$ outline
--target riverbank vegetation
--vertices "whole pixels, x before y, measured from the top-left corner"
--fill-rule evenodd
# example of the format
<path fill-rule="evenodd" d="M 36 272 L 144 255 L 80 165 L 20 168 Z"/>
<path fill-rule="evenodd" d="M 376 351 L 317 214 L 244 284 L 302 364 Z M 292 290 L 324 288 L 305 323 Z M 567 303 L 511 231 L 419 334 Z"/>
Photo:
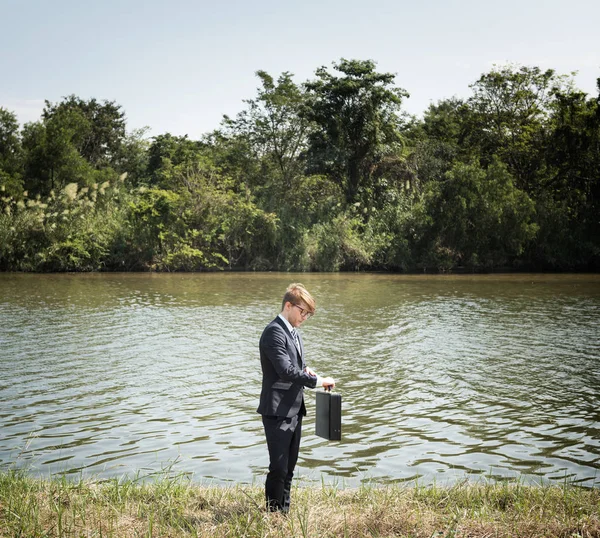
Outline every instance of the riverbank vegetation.
<path fill-rule="evenodd" d="M 579 488 L 569 485 L 526 486 L 516 483 L 461 483 L 451 487 L 427 486 L 362 486 L 356 489 L 342 489 L 331 486 L 295 488 L 292 509 L 287 516 L 266 513 L 263 507 L 263 488 L 258 486 L 212 487 L 197 485 L 185 478 L 161 478 L 149 484 L 127 479 L 69 481 L 65 479 L 42 480 L 11 472 L 0 474 L 0 538 L 100 536 L 108 538 L 209 536 L 214 538 L 236 536 L 258 537 L 391 536 L 414 537 L 548 537 L 592 538 L 600 536 L 600 490 Z"/>
<path fill-rule="evenodd" d="M 125 113 L 115 102 L 69 96 L 57 103 L 47 102 L 40 120 L 20 126 L 14 113 L 0 107 L 0 270 L 37 271 L 73 271 L 121 270 L 191 271 L 221 269 L 326 271 L 349 270 L 423 271 L 482 270 L 598 270 L 600 266 L 600 95 L 591 97 L 575 88 L 570 77 L 532 67 L 496 67 L 472 83 L 470 98 L 448 98 L 430 106 L 419 119 L 404 114 L 402 106 L 409 94 L 395 83 L 400 76 L 377 71 L 375 62 L 343 59 L 328 68 L 320 67 L 311 80 L 297 84 L 289 72 L 276 77 L 258 71 L 259 88 L 236 117 L 225 117 L 219 128 L 197 140 L 166 133 L 147 138 L 144 130 L 127 132 Z"/>

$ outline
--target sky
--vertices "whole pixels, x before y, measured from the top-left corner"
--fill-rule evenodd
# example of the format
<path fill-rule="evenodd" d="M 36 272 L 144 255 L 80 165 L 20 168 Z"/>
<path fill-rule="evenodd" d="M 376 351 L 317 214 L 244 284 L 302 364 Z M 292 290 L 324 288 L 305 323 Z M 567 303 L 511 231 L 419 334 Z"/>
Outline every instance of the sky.
<path fill-rule="evenodd" d="M 0 106 L 16 113 L 21 124 L 38 120 L 46 99 L 54 103 L 73 93 L 81 98 L 116 101 L 126 113 L 128 131 L 149 126 L 148 137 L 168 133 L 197 139 L 218 127 L 224 114 L 233 116 L 245 108 L 244 100 L 254 98 L 259 84 L 255 71 L 265 70 L 275 78 L 284 71 L 292 73 L 297 84 L 313 78 L 316 69 L 344 59 L 375 60 L 378 71 L 395 73 L 395 84 L 410 93 L 402 108 L 410 114 L 421 115 L 430 104 L 455 96 L 465 98 L 471 94 L 469 86 L 495 65 L 513 64 L 555 69 L 560 75 L 577 71 L 575 86 L 596 97 L 596 79 L 600 77 L 600 2 L 596 0 L 509 0 L 491 2 L 486 0 L 320 0 L 220 0 L 142 0 L 0 0 Z"/>

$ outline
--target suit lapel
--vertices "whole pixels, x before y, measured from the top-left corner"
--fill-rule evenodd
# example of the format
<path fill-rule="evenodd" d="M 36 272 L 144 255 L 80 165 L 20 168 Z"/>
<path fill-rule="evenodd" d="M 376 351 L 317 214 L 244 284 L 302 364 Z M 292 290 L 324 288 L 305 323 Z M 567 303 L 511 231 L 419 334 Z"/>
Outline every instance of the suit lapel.
<path fill-rule="evenodd" d="M 297 361 L 300 367 L 303 368 L 303 363 L 302 359 L 303 351 L 303 346 L 302 339 L 299 333 L 297 331 L 300 347 L 299 351 L 296 346 L 293 338 L 287 326 L 281 319 L 278 315 L 275 320 L 284 330 L 285 334 L 291 345 L 291 346 L 296 352 Z"/>

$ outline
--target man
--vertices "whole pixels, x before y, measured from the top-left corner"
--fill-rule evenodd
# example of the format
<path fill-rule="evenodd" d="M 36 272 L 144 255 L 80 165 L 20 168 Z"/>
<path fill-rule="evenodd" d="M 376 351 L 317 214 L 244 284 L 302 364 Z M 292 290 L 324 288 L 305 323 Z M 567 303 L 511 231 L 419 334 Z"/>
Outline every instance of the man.
<path fill-rule="evenodd" d="M 281 312 L 264 330 L 259 343 L 261 366 L 263 375 L 261 395 L 257 412 L 261 414 L 267 442 L 270 462 L 265 487 L 267 509 L 271 511 L 281 511 L 285 513 L 289 512 L 292 477 L 298 457 L 301 434 L 302 417 L 307 414 L 303 396 L 304 387 L 314 388 L 318 386 L 332 387 L 336 384 L 331 377 L 320 377 L 305 364 L 302 340 L 296 329 L 307 319 L 314 314 L 316 307 L 314 299 L 302 284 L 290 284 L 283 298 Z"/>

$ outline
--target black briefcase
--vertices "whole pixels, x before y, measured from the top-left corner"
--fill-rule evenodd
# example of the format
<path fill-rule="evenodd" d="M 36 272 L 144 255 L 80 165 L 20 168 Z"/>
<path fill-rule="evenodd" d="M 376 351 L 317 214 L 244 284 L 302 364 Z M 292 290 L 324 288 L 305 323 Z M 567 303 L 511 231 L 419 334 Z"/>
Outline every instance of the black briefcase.
<path fill-rule="evenodd" d="M 315 433 L 319 436 L 332 441 L 337 441 L 341 440 L 341 412 L 342 398 L 340 394 L 327 391 L 316 391 L 316 423 Z"/>

